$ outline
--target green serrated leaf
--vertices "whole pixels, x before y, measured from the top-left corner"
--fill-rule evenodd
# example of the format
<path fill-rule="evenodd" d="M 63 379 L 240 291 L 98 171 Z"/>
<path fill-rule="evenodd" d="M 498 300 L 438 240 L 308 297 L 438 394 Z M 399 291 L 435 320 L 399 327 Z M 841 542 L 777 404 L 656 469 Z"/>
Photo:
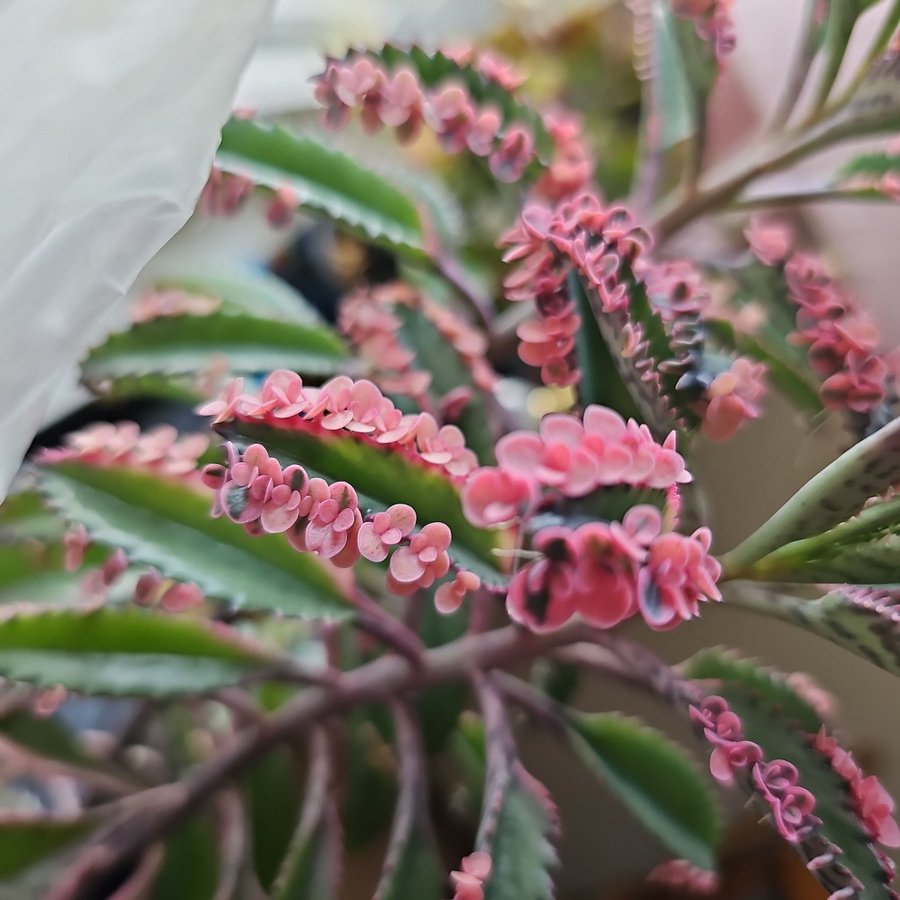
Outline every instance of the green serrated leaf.
<path fill-rule="evenodd" d="M 184 693 L 198 693 L 233 684 L 254 673 L 270 668 L 277 659 L 221 628 L 215 631 L 199 620 L 153 613 L 143 610 L 114 607 L 92 610 L 39 607 L 0 618 L 0 673 L 9 678 L 44 685 L 60 684 L 74 691 L 101 694 L 154 696 Z"/>
<path fill-rule="evenodd" d="M 839 185 L 858 177 L 871 178 L 880 178 L 892 173 L 900 173 L 900 154 L 882 152 L 880 153 L 869 153 L 858 156 L 841 168 L 834 184 Z"/>
<path fill-rule="evenodd" d="M 473 381 L 470 369 L 452 346 L 423 312 L 403 304 L 397 304 L 392 311 L 403 322 L 399 334 L 400 341 L 416 355 L 416 367 L 432 374 L 431 391 L 438 399 L 458 387 L 466 387 L 473 393 L 457 424 L 465 434 L 467 446 L 475 452 L 482 466 L 494 463 L 493 449 L 495 441 L 489 427 L 488 402 L 487 397 Z"/>
<path fill-rule="evenodd" d="M 275 320 L 313 327 L 322 326 L 323 320 L 316 308 L 292 286 L 277 276 L 262 269 L 247 270 L 227 267 L 224 271 L 191 273 L 167 275 L 156 283 L 155 288 L 160 290 L 169 289 L 182 290 L 188 293 L 218 298 L 221 302 L 221 313 L 247 315 L 263 319 Z"/>
<path fill-rule="evenodd" d="M 259 442 L 283 465 L 295 463 L 303 466 L 311 476 L 321 476 L 330 481 L 346 480 L 357 489 L 362 507 L 377 511 L 396 503 L 406 503 L 415 508 L 420 525 L 441 520 L 449 526 L 453 536 L 449 552 L 462 566 L 475 572 L 487 583 L 504 583 L 505 579 L 498 569 L 494 555 L 495 535 L 472 525 L 464 518 L 457 489 L 445 478 L 403 458 L 397 454 L 351 438 L 321 438 L 308 433 L 278 429 L 263 425 L 234 421 L 221 430 L 225 437 L 247 444 Z"/>
<path fill-rule="evenodd" d="M 45 543 L 51 543 L 60 540 L 65 530 L 64 521 L 49 511 L 38 493 L 32 490 L 23 490 L 7 497 L 0 506 L 0 544 L 5 544 L 33 540 Z"/>
<path fill-rule="evenodd" d="M 733 654 L 714 649 L 702 650 L 685 664 L 684 673 L 687 677 L 694 679 L 723 681 L 729 683 L 740 684 L 748 696 L 754 696 L 769 709 L 773 710 L 793 726 L 809 734 L 815 734 L 823 724 L 822 718 L 809 703 L 793 690 L 785 678 L 750 661 L 741 659 Z"/>
<path fill-rule="evenodd" d="M 706 870 L 714 869 L 719 823 L 714 803 L 706 783 L 686 755 L 661 734 L 632 719 L 612 713 L 590 715 L 572 714 L 569 718 L 572 744 L 588 768 L 601 778 L 639 820 L 677 855 Z"/>
<path fill-rule="evenodd" d="M 847 519 L 860 510 L 868 499 L 881 493 L 900 479 L 900 419 L 896 419 L 848 450 L 810 480 L 765 523 L 722 559 L 727 578 L 740 577 L 766 555 L 788 543 L 820 532 Z"/>
<path fill-rule="evenodd" d="M 82 595 L 80 583 L 84 576 L 84 571 L 68 572 L 63 569 L 63 550 L 60 544 L 48 545 L 27 542 L 20 544 L 0 545 L 0 604 L 7 603 L 53 601 L 63 603 L 79 599 Z M 103 548 L 95 547 L 89 550 L 86 561 L 90 565 L 99 565 L 108 554 Z"/>
<path fill-rule="evenodd" d="M 476 842 L 477 848 L 490 854 L 492 862 L 491 876 L 484 893 L 485 900 L 553 900 L 554 890 L 549 871 L 556 863 L 556 853 L 552 842 L 557 830 L 555 810 L 543 787 L 516 761 L 506 773 L 492 772 L 489 766 L 485 794 L 485 812 Z"/>
<path fill-rule="evenodd" d="M 863 602 L 852 587 L 836 588 L 825 596 L 812 600 L 781 594 L 777 590 L 755 585 L 746 584 L 731 598 L 737 605 L 789 623 L 818 635 L 896 676 L 900 676 L 900 642 L 895 635 L 896 598 L 894 589 L 886 590 L 871 589 L 871 602 Z"/>
<path fill-rule="evenodd" d="M 39 468 L 38 487 L 52 505 L 68 519 L 83 524 L 93 540 L 114 547 L 121 547 L 133 562 L 153 566 L 169 578 L 197 583 L 208 597 L 223 600 L 235 606 L 272 610 L 305 617 L 341 618 L 349 614 L 349 607 L 336 583 L 312 555 L 295 552 L 281 534 L 253 537 L 226 519 L 210 518 L 210 497 L 185 484 L 123 467 L 96 468 L 73 461 Z"/>
<path fill-rule="evenodd" d="M 342 342 L 328 327 L 313 327 L 234 314 L 215 313 L 207 316 L 190 316 L 166 317 L 134 325 L 128 331 L 111 335 L 103 344 L 92 349 L 82 364 L 82 377 L 87 385 L 102 391 L 102 384 L 127 376 L 140 377 L 148 374 L 181 375 L 204 372 L 218 359 L 227 360 L 229 371 L 239 374 L 269 372 L 276 369 L 290 369 L 315 380 L 330 377 L 344 370 L 347 364 L 346 355 Z"/>
<path fill-rule="evenodd" d="M 845 582 L 857 584 L 890 584 L 900 582 L 900 499 L 873 504 L 852 519 L 820 534 L 786 544 L 756 562 L 746 570 L 745 577 L 766 581 L 783 581 L 809 583 L 832 582 Z"/>
<path fill-rule="evenodd" d="M 812 147 L 824 147 L 843 140 L 878 134 L 890 134 L 900 129 L 900 52 L 890 50 L 875 61 L 855 91 L 851 100 L 824 122 L 818 135 L 813 139 Z"/>
<path fill-rule="evenodd" d="M 152 900 L 173 900 L 178 897 L 189 897 L 193 900 L 213 900 L 216 896 L 220 857 L 215 825 L 210 815 L 193 816 L 173 831 L 165 845 L 165 854 L 160 873 L 152 888 Z"/>
<path fill-rule="evenodd" d="M 655 101 L 658 133 L 658 150 L 666 151 L 694 137 L 699 129 L 699 117 L 702 112 L 697 84 L 693 83 L 688 70 L 688 53 L 707 56 L 708 52 L 690 32 L 679 26 L 686 24 L 691 31 L 693 23 L 678 23 L 666 0 L 656 0 L 652 6 L 654 71 L 651 86 Z"/>
<path fill-rule="evenodd" d="M 715 691 L 727 700 L 731 708 L 741 719 L 745 736 L 762 747 L 766 760 L 788 760 L 798 768 L 799 783 L 816 797 L 815 814 L 823 821 L 819 830 L 842 851 L 839 862 L 848 868 L 863 884 L 861 897 L 887 899 L 883 871 L 873 852 L 873 848 L 860 823 L 847 802 L 847 783 L 828 766 L 824 759 L 811 745 L 811 735 L 795 727 L 779 708 L 769 705 L 767 699 L 780 694 L 776 685 L 765 691 L 760 689 L 760 682 L 773 676 L 759 669 L 756 677 L 748 686 L 744 673 L 737 673 L 733 679 L 722 669 L 721 680 Z M 689 663 L 684 674 L 692 678 L 692 669 Z"/>
<path fill-rule="evenodd" d="M 574 299 L 582 323 L 575 335 L 578 366 L 583 377 L 577 388 L 583 405 L 596 404 L 608 405 L 624 417 L 641 418 L 641 412 L 630 392 L 628 383 L 623 376 L 625 361 L 621 360 L 614 344 L 608 345 L 598 325 L 598 316 L 595 312 L 580 277 L 572 270 L 567 279 L 570 298 Z"/>
<path fill-rule="evenodd" d="M 286 186 L 295 191 L 299 202 L 307 211 L 330 217 L 340 227 L 413 258 L 425 257 L 421 223 L 414 203 L 392 184 L 339 151 L 327 147 L 306 136 L 298 136 L 278 126 L 267 127 L 245 119 L 231 119 L 224 128 L 216 162 L 223 170 L 251 177 L 258 184 L 274 189 Z"/>
<path fill-rule="evenodd" d="M 7 814 L 0 817 L 0 879 L 7 880 L 88 834 L 97 823 L 88 817 L 53 817 L 45 815 Z"/>

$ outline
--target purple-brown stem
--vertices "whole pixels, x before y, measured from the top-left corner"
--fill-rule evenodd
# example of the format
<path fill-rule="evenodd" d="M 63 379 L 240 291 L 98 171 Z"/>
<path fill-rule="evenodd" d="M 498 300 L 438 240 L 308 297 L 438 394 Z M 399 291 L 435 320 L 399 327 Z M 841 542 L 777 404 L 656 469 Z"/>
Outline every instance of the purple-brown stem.
<path fill-rule="evenodd" d="M 454 642 L 422 653 L 421 666 L 413 666 L 407 658 L 391 654 L 338 676 L 333 684 L 309 687 L 259 725 L 245 728 L 227 741 L 213 758 L 198 767 L 182 781 L 148 790 L 122 801 L 117 818 L 97 835 L 71 867 L 50 900 L 77 900 L 100 895 L 118 873 L 122 872 L 148 848 L 194 812 L 224 786 L 278 744 L 295 740 L 315 724 L 361 704 L 382 701 L 438 684 L 463 679 L 480 670 L 500 668 L 541 656 L 559 647 L 596 638 L 599 633 L 582 623 L 574 623 L 550 634 L 534 634 L 513 626 L 462 638 Z"/>

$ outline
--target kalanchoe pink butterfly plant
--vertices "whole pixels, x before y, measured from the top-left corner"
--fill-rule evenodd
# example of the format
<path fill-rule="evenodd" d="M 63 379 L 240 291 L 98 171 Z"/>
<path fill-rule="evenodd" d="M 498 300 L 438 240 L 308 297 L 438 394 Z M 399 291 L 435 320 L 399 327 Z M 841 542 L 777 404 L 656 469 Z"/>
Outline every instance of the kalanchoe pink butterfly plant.
<path fill-rule="evenodd" d="M 383 47 L 328 60 L 314 87 L 326 129 L 358 128 L 353 146 L 388 130 L 415 156 L 362 162 L 312 131 L 305 136 L 240 115 L 225 127 L 217 162 L 197 205 L 214 233 L 222 216 L 264 217 L 285 235 L 283 265 L 307 214 L 330 223 L 337 305 L 314 308 L 289 283 L 260 272 L 165 278 L 137 302 L 130 328 L 98 345 L 83 362 L 83 382 L 103 398 L 164 400 L 174 415 L 195 408 L 206 430 L 182 434 L 171 425 L 92 424 L 37 452 L 0 517 L 0 672 L 0 731 L 31 781 L 12 786 L 24 800 L 0 816 L 0 875 L 17 895 L 66 900 L 163 896 L 335 900 L 347 879 L 346 855 L 383 832 L 387 848 L 383 870 L 364 895 L 391 900 L 551 900 L 566 888 L 555 850 L 568 817 L 518 755 L 518 715 L 551 732 L 657 839 L 646 846 L 651 882 L 700 895 L 716 895 L 723 829 L 711 789 L 732 790 L 791 847 L 831 900 L 897 898 L 888 850 L 900 844 L 893 799 L 837 737 L 832 696 L 805 673 L 783 674 L 724 650 L 705 650 L 674 667 L 644 647 L 642 639 L 736 607 L 812 632 L 900 676 L 900 443 L 895 360 L 868 314 L 795 230 L 748 191 L 768 176 L 849 138 L 900 131 L 896 3 L 854 81 L 842 94 L 832 87 L 856 18 L 845 3 L 812 4 L 801 59 L 770 137 L 725 175 L 704 165 L 707 98 L 737 39 L 727 0 L 642 0 L 632 3 L 645 108 L 632 197 L 606 196 L 604 164 L 573 111 L 530 104 L 526 74 L 493 52 Z M 849 448 L 738 546 L 725 552 L 707 519 L 694 448 L 753 427 L 776 390 L 816 424 L 827 413 L 842 418 Z M 573 686 L 591 677 L 639 686 L 682 716 L 697 738 L 691 750 L 629 716 L 576 710 Z M 889 199 L 899 168 L 895 141 L 828 177 L 807 199 Z M 473 192 L 510 214 L 484 247 L 462 238 Z M 672 239 L 701 218 L 726 239 L 681 241 L 694 258 L 676 255 Z M 453 157 L 448 183 L 398 161 Z M 476 185 L 458 204 L 447 185 Z M 78 695 L 97 695 L 90 723 Z M 53 791 L 28 787 L 52 777 Z"/>

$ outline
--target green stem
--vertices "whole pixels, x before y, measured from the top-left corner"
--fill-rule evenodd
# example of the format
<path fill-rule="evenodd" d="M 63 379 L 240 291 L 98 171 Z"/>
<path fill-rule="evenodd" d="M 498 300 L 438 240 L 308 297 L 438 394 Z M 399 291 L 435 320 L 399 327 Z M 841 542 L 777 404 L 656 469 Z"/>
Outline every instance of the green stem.
<path fill-rule="evenodd" d="M 775 113 L 771 127 L 772 132 L 779 132 L 790 118 L 796 106 L 808 76 L 810 68 L 816 52 L 814 36 L 815 13 L 819 0 L 808 0 L 805 16 L 804 38 L 802 46 L 793 63 L 784 94 Z"/>
<path fill-rule="evenodd" d="M 868 74 L 871 67 L 885 50 L 900 22 L 900 0 L 894 0 L 892 7 L 885 17 L 881 28 L 863 62 L 849 84 L 836 100 L 824 106 L 815 117 L 814 122 L 829 117 L 849 103 Z"/>
<path fill-rule="evenodd" d="M 807 136 L 804 140 L 750 165 L 744 170 L 714 187 L 688 197 L 670 209 L 662 212 L 649 228 L 661 244 L 686 226 L 706 213 L 723 209 L 737 197 L 744 188 L 759 177 L 777 172 L 821 148 L 823 144 L 821 136 Z"/>

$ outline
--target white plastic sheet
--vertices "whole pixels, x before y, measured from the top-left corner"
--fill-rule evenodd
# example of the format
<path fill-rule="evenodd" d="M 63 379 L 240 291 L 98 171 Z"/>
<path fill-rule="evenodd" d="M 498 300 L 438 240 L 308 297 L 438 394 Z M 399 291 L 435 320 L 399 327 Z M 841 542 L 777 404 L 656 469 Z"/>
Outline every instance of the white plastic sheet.
<path fill-rule="evenodd" d="M 4 112 L 0 139 L 0 500 L 43 418 L 58 378 L 80 357 L 96 320 L 124 295 L 145 264 L 187 220 L 209 170 L 221 126 L 230 111 L 239 76 L 270 14 L 270 0 L 0 0 L 0 108 Z"/>

